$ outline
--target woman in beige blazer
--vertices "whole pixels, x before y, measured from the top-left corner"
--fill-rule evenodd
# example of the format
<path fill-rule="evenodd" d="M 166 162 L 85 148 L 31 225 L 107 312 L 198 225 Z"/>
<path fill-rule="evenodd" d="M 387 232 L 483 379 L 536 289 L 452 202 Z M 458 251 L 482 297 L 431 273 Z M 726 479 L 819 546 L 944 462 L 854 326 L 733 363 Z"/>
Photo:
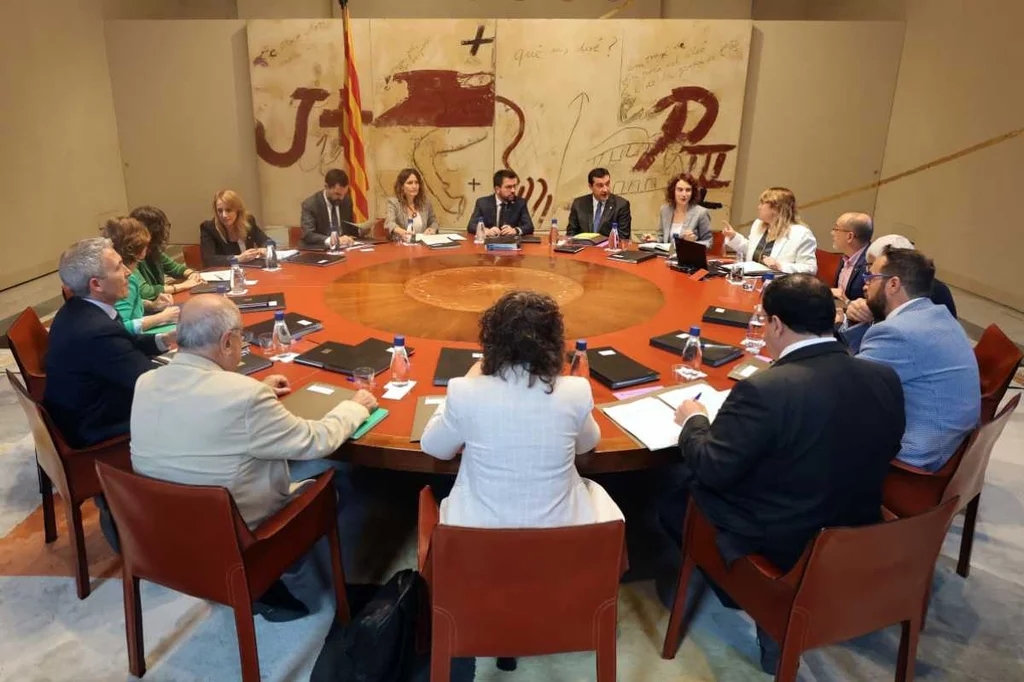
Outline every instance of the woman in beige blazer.
<path fill-rule="evenodd" d="M 394 188 L 394 197 L 387 200 L 384 225 L 389 234 L 407 241 L 412 239 L 412 234 L 436 234 L 439 230 L 439 224 L 429 199 L 427 199 L 419 171 L 413 168 L 405 168 L 398 173 Z"/>

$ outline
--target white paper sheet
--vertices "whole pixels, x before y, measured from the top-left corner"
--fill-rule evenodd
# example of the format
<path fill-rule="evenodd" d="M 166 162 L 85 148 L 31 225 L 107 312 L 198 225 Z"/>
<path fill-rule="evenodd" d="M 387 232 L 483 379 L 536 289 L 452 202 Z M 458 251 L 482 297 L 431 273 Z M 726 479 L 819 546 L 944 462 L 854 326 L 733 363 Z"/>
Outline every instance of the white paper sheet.
<path fill-rule="evenodd" d="M 298 253 L 298 249 L 288 249 L 286 250 L 279 250 L 277 254 L 280 261 L 281 260 L 286 259 L 291 257 Z"/>
<path fill-rule="evenodd" d="M 656 450 L 676 446 L 681 428 L 674 423 L 674 411 L 664 402 L 656 397 L 649 397 L 630 402 L 602 408 L 609 418 L 640 441 L 646 447 L 651 450 Z"/>
<path fill-rule="evenodd" d="M 203 280 L 207 282 L 230 282 L 231 276 L 231 271 L 229 270 L 220 270 L 201 272 L 200 274 Z"/>
<path fill-rule="evenodd" d="M 751 261 L 736 263 L 742 265 L 744 274 L 746 275 L 761 274 L 772 270 L 763 264 Z"/>
<path fill-rule="evenodd" d="M 729 390 L 719 391 L 706 384 L 702 383 L 688 386 L 662 393 L 658 397 L 674 410 L 687 399 L 695 399 L 699 394 L 699 401 L 708 411 L 708 417 L 713 422 L 720 408 L 729 394 Z"/>
<path fill-rule="evenodd" d="M 417 382 L 413 380 L 409 380 L 405 385 L 400 387 L 396 386 L 391 382 L 388 382 L 384 387 L 385 391 L 381 397 L 384 399 L 395 400 L 399 400 L 406 396 L 410 392 Z"/>

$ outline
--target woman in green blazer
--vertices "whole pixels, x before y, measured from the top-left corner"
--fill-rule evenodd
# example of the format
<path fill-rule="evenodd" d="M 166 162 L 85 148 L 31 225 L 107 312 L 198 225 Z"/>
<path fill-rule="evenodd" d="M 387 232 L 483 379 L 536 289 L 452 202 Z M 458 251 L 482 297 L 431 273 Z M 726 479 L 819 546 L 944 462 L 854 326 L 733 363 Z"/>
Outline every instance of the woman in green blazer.
<path fill-rule="evenodd" d="M 147 253 L 144 259 L 139 262 L 137 269 L 139 284 L 139 294 L 143 300 L 154 301 L 160 293 L 173 294 L 190 289 L 203 281 L 199 273 L 172 259 L 163 251 L 170 237 L 170 222 L 163 210 L 152 206 L 144 205 L 136 208 L 130 213 L 130 217 L 136 219 L 148 230 L 150 237 Z M 179 280 L 172 283 L 165 283 L 167 277 Z"/>

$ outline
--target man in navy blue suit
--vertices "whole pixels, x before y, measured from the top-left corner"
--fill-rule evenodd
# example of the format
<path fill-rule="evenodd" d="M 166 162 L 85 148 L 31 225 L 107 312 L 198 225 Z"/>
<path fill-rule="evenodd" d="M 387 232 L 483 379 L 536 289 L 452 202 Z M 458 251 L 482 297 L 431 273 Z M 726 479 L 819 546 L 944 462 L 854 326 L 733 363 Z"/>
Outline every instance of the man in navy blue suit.
<path fill-rule="evenodd" d="M 483 223 L 485 237 L 529 235 L 535 231 L 525 199 L 516 195 L 519 177 L 510 169 L 503 169 L 496 172 L 493 179 L 494 195 L 477 198 L 467 229 L 470 234 L 475 234 L 479 223 Z"/>
<path fill-rule="evenodd" d="M 863 213 L 844 213 L 837 219 L 832 231 L 833 247 L 843 254 L 843 266 L 837 272 L 832 291 L 834 297 L 846 306 L 849 302 L 863 297 L 864 275 L 867 269 L 867 251 L 873 236 L 873 222 L 871 216 Z"/>

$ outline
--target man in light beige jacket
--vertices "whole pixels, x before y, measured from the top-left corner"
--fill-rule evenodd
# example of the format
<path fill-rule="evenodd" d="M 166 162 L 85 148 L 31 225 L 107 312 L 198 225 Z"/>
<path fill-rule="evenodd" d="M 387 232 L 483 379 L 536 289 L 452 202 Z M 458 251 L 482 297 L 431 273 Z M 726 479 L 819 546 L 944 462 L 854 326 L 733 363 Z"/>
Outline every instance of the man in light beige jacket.
<path fill-rule="evenodd" d="M 371 393 L 360 390 L 351 400 L 341 402 L 318 422 L 294 416 L 277 398 L 291 391 L 287 378 L 274 374 L 261 381 L 230 371 L 239 365 L 242 347 L 242 317 L 232 301 L 213 294 L 192 297 L 181 309 L 177 330 L 178 354 L 168 365 L 143 375 L 136 384 L 131 416 L 131 461 L 136 472 L 154 478 L 186 484 L 223 486 L 228 489 L 248 527 L 254 528 L 285 505 L 291 494 L 288 461 L 322 458 L 334 452 L 368 416 L 377 403 Z M 272 613 L 256 608 L 269 619 L 282 620 L 304 610 L 300 602 L 290 603 L 282 596 L 283 584 L 276 590 L 286 606 Z"/>

